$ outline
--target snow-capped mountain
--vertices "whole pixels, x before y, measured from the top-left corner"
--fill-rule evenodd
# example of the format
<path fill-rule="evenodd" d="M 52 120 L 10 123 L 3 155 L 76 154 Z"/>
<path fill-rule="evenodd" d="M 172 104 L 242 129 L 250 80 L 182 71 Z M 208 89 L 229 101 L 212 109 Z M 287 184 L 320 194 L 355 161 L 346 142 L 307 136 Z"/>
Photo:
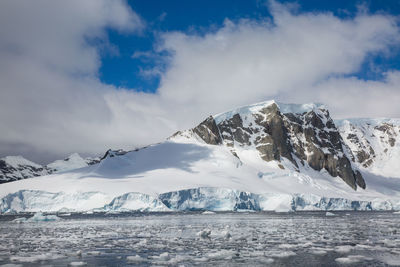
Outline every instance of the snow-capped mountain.
<path fill-rule="evenodd" d="M 223 145 L 231 148 L 232 153 L 240 158 L 237 154 L 244 149 L 255 149 L 260 153 L 260 157 L 267 162 L 272 161 L 282 162 L 283 158 L 291 163 L 285 168 L 299 170 L 299 165 L 308 166 L 318 171 L 324 169 L 334 177 L 339 176 L 350 186 L 355 189 L 359 186 L 365 189 L 365 182 L 361 174 L 351 163 L 345 152 L 345 146 L 340 134 L 329 114 L 328 110 L 322 105 L 311 104 L 307 105 L 288 105 L 271 101 L 244 107 L 208 118 L 198 126 L 191 131 L 199 136 L 205 143 L 216 145 Z M 284 164 L 280 163 L 279 167 L 285 169 Z"/>
<path fill-rule="evenodd" d="M 42 165 L 33 162 L 26 159 L 21 156 L 8 156 L 0 159 L 0 184 L 34 177 L 46 175 L 58 172 L 67 171 L 80 168 L 86 167 L 90 165 L 96 164 L 100 162 L 100 158 L 87 158 L 83 159 L 79 154 L 75 153 L 65 159 L 61 160 L 57 160 L 47 165 L 42 166 Z"/>
<path fill-rule="evenodd" d="M 14 181 L 48 174 L 48 172 L 46 168 L 40 165 L 26 159 L 21 156 L 8 156 L 0 159 L 0 184 L 2 183 Z"/>
<path fill-rule="evenodd" d="M 176 133 L 163 142 L 130 152 L 118 151 L 108 151 L 99 163 L 73 171 L 66 171 L 0 185 L 0 212 L 43 211 L 117 211 L 148 210 L 152 211 L 197 210 L 319 210 L 400 210 L 400 179 L 372 173 L 355 160 L 356 150 L 350 145 L 342 123 L 338 129 L 323 104 L 290 105 L 267 101 L 211 116 L 194 128 Z"/>
<path fill-rule="evenodd" d="M 400 119 L 348 119 L 346 120 L 337 120 L 336 123 L 345 143 L 352 152 L 353 160 L 359 168 L 360 168 L 378 175 L 400 178 Z"/>

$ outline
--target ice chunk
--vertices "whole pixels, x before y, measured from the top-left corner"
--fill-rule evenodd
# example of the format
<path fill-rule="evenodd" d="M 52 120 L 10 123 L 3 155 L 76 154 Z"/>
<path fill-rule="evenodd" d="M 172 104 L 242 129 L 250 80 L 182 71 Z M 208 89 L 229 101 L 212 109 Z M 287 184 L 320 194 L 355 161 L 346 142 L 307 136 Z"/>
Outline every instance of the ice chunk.
<path fill-rule="evenodd" d="M 145 261 L 145 259 L 138 255 L 134 255 L 136 256 L 128 256 L 127 259 L 128 262 L 136 263 L 140 262 Z"/>
<path fill-rule="evenodd" d="M 206 257 L 209 259 L 223 259 L 227 260 L 228 259 L 232 259 L 235 255 L 236 252 L 231 250 L 219 250 L 221 251 L 212 252 L 207 254 Z"/>
<path fill-rule="evenodd" d="M 291 251 L 270 251 L 267 253 L 269 257 L 284 258 L 297 255 L 295 252 Z"/>
<path fill-rule="evenodd" d="M 13 220 L 13 222 L 18 223 L 23 223 L 27 221 L 27 218 L 23 217 L 19 218 L 17 218 Z"/>
<path fill-rule="evenodd" d="M 69 263 L 69 266 L 87 266 L 87 263 L 82 261 L 78 262 L 73 262 Z"/>
<path fill-rule="evenodd" d="M 337 215 L 331 212 L 326 212 L 326 216 L 335 216 Z"/>
<path fill-rule="evenodd" d="M 64 256 L 57 254 L 48 253 L 44 253 L 44 254 L 37 255 L 23 256 L 14 256 L 10 257 L 10 261 L 12 262 L 31 263 L 39 262 L 40 261 L 53 260 L 61 258 L 65 257 Z"/>
<path fill-rule="evenodd" d="M 39 212 L 38 212 L 34 214 L 34 216 L 26 220 L 26 222 L 39 222 L 56 221 L 60 220 L 62 219 L 55 215 L 44 215 L 43 213 Z"/>
<path fill-rule="evenodd" d="M 99 251 L 88 251 L 87 254 L 90 255 L 101 255 L 101 252 Z"/>
<path fill-rule="evenodd" d="M 170 256 L 168 252 L 163 252 L 165 253 L 160 254 L 158 258 L 159 260 L 164 261 L 168 261 L 170 258 Z"/>
<path fill-rule="evenodd" d="M 209 229 L 203 229 L 203 230 L 197 233 L 197 235 L 201 238 L 205 239 L 206 238 L 210 238 L 211 232 L 211 230 Z"/>
<path fill-rule="evenodd" d="M 364 261 L 371 260 L 373 259 L 360 255 L 350 255 L 347 257 L 336 258 L 335 261 L 342 264 L 352 264 L 357 263 L 361 261 Z"/>
<path fill-rule="evenodd" d="M 215 212 L 211 211 L 204 211 L 202 214 L 208 215 L 215 214 Z"/>
<path fill-rule="evenodd" d="M 222 236 L 226 239 L 230 239 L 232 236 L 230 232 L 226 230 L 222 231 Z"/>
<path fill-rule="evenodd" d="M 343 246 L 337 246 L 335 249 L 336 252 L 341 253 L 349 253 L 350 251 L 354 249 L 354 247 L 353 246 L 345 245 Z"/>

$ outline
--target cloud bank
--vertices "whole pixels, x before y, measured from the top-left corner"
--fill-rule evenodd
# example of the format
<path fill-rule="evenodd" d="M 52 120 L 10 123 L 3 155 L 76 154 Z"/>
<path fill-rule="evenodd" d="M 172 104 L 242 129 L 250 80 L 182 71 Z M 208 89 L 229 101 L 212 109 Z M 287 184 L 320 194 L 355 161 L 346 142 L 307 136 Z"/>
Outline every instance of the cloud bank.
<path fill-rule="evenodd" d="M 146 30 L 146 23 L 123 1 L 43 1 L 1 1 L 0 6 L 0 155 L 20 154 L 39 161 L 46 161 L 72 152 L 101 153 L 108 148 L 130 148 L 160 141 L 177 130 L 191 127 L 210 114 L 218 113 L 237 106 L 270 99 L 296 103 L 311 102 L 323 102 L 329 106 L 333 117 L 400 117 L 400 72 L 396 70 L 385 73 L 382 81 L 361 80 L 353 76 L 370 55 L 389 55 L 399 42 L 399 30 L 397 18 L 386 14 L 370 14 L 362 10 L 355 17 L 339 18 L 330 13 L 300 13 L 287 6 L 271 1 L 268 7 L 273 19 L 232 21 L 227 18 L 223 26 L 205 34 L 177 32 L 160 33 L 155 49 L 156 53 L 169 53 L 168 57 L 151 60 L 167 60 L 167 69 L 145 70 L 160 76 L 161 81 L 157 93 L 142 93 L 101 83 L 98 76 L 102 51 L 116 49 L 108 42 L 106 29 L 114 29 L 124 34 L 134 34 Z"/>

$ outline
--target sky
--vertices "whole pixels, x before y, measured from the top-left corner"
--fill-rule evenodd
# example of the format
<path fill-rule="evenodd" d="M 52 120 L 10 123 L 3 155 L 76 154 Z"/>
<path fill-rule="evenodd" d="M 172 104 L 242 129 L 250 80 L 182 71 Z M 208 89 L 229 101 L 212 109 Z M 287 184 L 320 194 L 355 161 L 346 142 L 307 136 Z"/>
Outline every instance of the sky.
<path fill-rule="evenodd" d="M 400 2 L 394 0 L 380 1 L 320 1 L 316 0 L 294 1 L 229 0 L 211 1 L 114 0 L 58 1 L 42 0 L 0 1 L 0 156 L 19 155 L 43 164 L 76 152 L 85 155 L 100 155 L 110 148 L 130 149 L 162 141 L 176 131 L 193 127 L 208 116 L 240 106 L 272 99 L 287 103 L 302 103 L 319 102 L 327 105 L 333 118 L 373 117 L 400 117 L 400 39 L 399 28 Z"/>

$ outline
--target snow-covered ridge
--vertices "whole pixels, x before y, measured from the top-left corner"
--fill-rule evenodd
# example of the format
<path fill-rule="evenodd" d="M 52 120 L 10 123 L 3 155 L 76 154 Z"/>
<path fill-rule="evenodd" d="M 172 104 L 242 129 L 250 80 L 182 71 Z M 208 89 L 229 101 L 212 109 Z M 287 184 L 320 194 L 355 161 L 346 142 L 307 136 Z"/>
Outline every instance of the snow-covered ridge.
<path fill-rule="evenodd" d="M 302 114 L 306 112 L 314 111 L 323 109 L 327 109 L 325 105 L 318 103 L 296 104 L 289 104 L 278 102 L 274 100 L 268 100 L 270 101 L 265 101 L 249 105 L 244 106 L 228 111 L 214 115 L 213 116 L 217 124 L 225 120 L 232 118 L 236 113 L 244 117 L 247 115 L 253 114 L 258 112 L 262 109 L 267 107 L 275 103 L 279 108 L 280 112 L 284 114 L 287 113 Z"/>
<path fill-rule="evenodd" d="M 16 168 L 20 166 L 25 166 L 23 165 L 31 166 L 37 168 L 41 168 L 42 166 L 24 158 L 25 157 L 19 156 L 7 156 L 5 157 L 0 159 L 1 160 L 2 160 L 7 164 L 15 168 Z"/>
<path fill-rule="evenodd" d="M 383 124 L 383 123 L 392 124 L 398 126 L 400 126 L 400 118 L 350 118 L 348 119 L 341 119 L 335 120 L 336 125 L 339 127 L 350 124 L 352 125 L 363 126 L 368 125 L 375 126 L 379 126 Z"/>

